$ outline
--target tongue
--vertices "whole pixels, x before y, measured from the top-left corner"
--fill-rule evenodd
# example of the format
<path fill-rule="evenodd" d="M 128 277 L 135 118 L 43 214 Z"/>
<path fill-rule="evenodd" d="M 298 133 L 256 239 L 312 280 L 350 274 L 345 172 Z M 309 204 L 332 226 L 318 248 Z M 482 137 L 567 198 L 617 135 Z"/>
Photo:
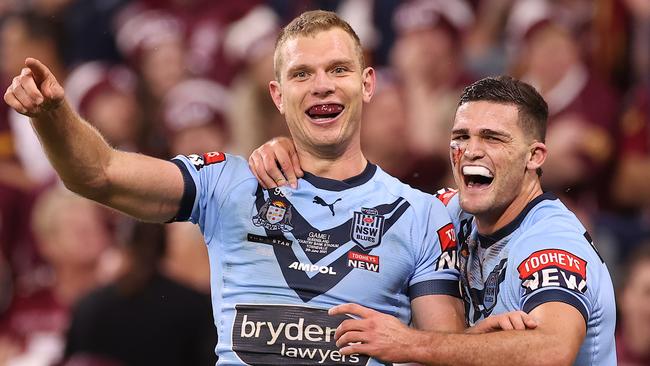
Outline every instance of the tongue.
<path fill-rule="evenodd" d="M 339 113 L 343 110 L 343 106 L 338 104 L 323 104 L 325 105 L 320 105 L 314 106 L 309 109 L 308 113 L 313 116 L 330 115 Z"/>

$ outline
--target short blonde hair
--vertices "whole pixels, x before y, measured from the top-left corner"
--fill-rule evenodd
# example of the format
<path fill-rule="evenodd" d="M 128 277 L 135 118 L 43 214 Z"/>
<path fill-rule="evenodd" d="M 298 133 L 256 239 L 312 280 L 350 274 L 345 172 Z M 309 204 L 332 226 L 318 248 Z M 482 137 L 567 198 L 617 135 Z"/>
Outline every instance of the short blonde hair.
<path fill-rule="evenodd" d="M 336 28 L 341 29 L 351 36 L 354 42 L 361 68 L 365 68 L 365 64 L 362 47 L 359 37 L 349 24 L 333 12 L 320 10 L 306 11 L 293 20 L 281 30 L 276 41 L 274 53 L 274 68 L 276 80 L 280 81 L 280 69 L 282 64 L 281 49 L 288 40 L 299 37 L 308 36 L 313 36 L 321 32 Z"/>

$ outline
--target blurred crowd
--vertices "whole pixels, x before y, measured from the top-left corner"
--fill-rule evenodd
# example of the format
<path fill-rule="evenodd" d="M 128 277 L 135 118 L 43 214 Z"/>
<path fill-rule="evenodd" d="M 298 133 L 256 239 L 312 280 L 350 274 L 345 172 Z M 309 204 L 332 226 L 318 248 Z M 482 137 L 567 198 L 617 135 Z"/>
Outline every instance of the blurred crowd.
<path fill-rule="evenodd" d="M 506 73 L 533 84 L 548 102 L 550 115 L 546 142 L 550 152 L 542 176 L 545 189 L 557 192 L 587 226 L 614 279 L 619 298 L 618 342 L 620 365 L 650 365 L 650 43 L 650 1 L 646 0 L 26 0 L 0 0 L 0 78 L 6 87 L 29 55 L 44 62 L 64 85 L 69 102 L 116 147 L 168 159 L 178 154 L 224 151 L 244 155 L 272 137 L 289 134 L 267 91 L 272 78 L 274 40 L 281 27 L 302 11 L 318 8 L 335 11 L 350 23 L 362 39 L 367 63 L 378 70 L 378 90 L 363 114 L 362 143 L 367 158 L 391 174 L 421 190 L 432 192 L 452 184 L 448 161 L 449 135 L 458 98 L 464 86 L 482 77 Z M 209 301 L 209 277 L 206 250 L 196 226 L 178 223 L 162 227 L 135 222 L 62 189 L 26 118 L 0 104 L 0 365 L 214 365 L 215 332 Z"/>

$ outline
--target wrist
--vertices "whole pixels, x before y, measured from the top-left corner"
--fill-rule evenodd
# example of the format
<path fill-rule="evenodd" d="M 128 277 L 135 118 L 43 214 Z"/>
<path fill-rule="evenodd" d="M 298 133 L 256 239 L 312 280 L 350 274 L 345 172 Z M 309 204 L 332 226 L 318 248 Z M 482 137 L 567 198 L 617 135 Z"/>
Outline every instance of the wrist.
<path fill-rule="evenodd" d="M 406 351 L 411 357 L 408 358 L 413 360 L 412 361 L 423 364 L 429 364 L 436 359 L 436 344 L 440 344 L 443 334 L 435 331 L 428 331 L 416 330 L 413 334 L 411 341 Z"/>

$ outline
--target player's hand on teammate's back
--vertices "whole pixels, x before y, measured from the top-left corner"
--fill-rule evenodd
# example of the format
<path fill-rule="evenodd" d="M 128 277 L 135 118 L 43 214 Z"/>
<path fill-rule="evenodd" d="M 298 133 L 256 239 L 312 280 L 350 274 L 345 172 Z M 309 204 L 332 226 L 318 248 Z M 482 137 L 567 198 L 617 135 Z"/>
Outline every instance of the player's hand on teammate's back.
<path fill-rule="evenodd" d="M 513 311 L 511 312 L 496 315 L 492 315 L 466 330 L 466 334 L 479 334 L 507 330 L 518 330 L 535 329 L 537 326 L 537 321 L 530 315 L 522 311 Z"/>
<path fill-rule="evenodd" d="M 21 70 L 20 74 L 13 78 L 12 83 L 5 92 L 4 99 L 7 104 L 18 112 L 31 117 L 35 117 L 44 112 L 52 110 L 58 107 L 62 102 L 64 98 L 64 90 L 50 70 L 38 60 L 32 58 L 28 58 L 24 61 L 26 67 Z"/>
<path fill-rule="evenodd" d="M 288 184 L 294 188 L 297 188 L 297 178 L 303 177 L 303 172 L 300 167 L 300 164 L 296 150 L 292 140 L 286 137 L 277 137 L 267 142 L 255 150 L 253 152 L 249 158 L 249 167 L 264 189 L 273 188 Z"/>

